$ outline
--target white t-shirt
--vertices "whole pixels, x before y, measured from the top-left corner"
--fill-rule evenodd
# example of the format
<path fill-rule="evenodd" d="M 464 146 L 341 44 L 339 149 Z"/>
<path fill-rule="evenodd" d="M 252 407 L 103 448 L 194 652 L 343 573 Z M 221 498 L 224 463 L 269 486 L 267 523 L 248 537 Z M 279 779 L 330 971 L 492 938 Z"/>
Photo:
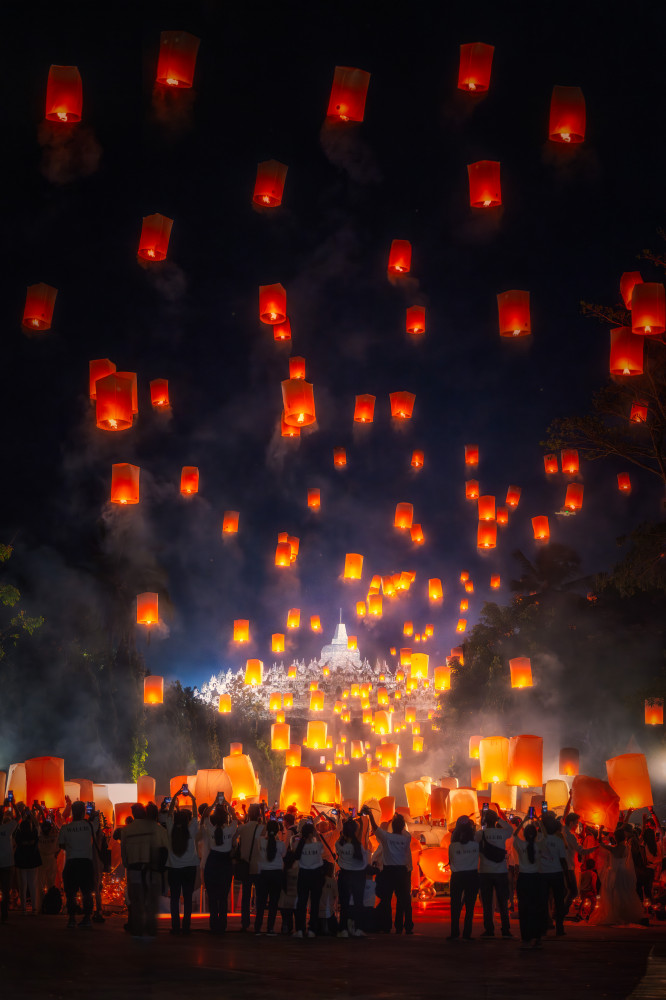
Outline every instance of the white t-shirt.
<path fill-rule="evenodd" d="M 197 866 L 200 864 L 196 844 L 196 837 L 198 829 L 198 819 L 194 816 L 188 825 L 189 837 L 185 851 L 181 856 L 174 854 L 172 847 L 172 835 L 174 827 L 174 820 L 173 816 L 167 816 L 166 825 L 169 841 L 169 850 L 167 867 L 172 868 L 180 868 Z"/>
<path fill-rule="evenodd" d="M 217 844 L 215 838 L 216 829 L 211 822 L 208 816 L 203 827 L 204 836 L 206 844 L 207 851 L 212 852 L 228 854 L 231 852 L 238 825 L 236 821 L 222 827 L 222 842 Z"/>
<path fill-rule="evenodd" d="M 60 847 L 64 849 L 67 861 L 75 859 L 87 859 L 92 861 L 93 855 L 93 837 L 97 832 L 99 825 L 96 817 L 92 822 L 85 820 L 73 821 L 63 825 L 60 831 L 58 841 Z"/>
<path fill-rule="evenodd" d="M 404 866 L 410 871 L 412 870 L 411 835 L 406 830 L 399 834 L 386 831 L 378 827 L 374 834 L 383 849 L 383 866 Z"/>
<path fill-rule="evenodd" d="M 323 846 L 321 842 L 316 841 L 304 844 L 299 861 L 300 868 L 306 870 L 314 870 L 323 866 L 323 861 L 322 857 L 323 851 Z"/>
<path fill-rule="evenodd" d="M 475 840 L 480 843 L 484 834 L 486 842 L 500 849 L 506 850 L 506 841 L 514 834 L 514 827 L 503 819 L 498 819 L 497 826 L 486 828 L 475 832 Z M 480 848 L 480 861 L 479 870 L 481 874 L 499 874 L 508 873 L 508 867 L 506 857 L 501 861 L 493 861 L 487 858 Z"/>
<path fill-rule="evenodd" d="M 562 830 L 564 841 L 567 864 L 567 868 L 573 870 L 575 866 L 575 859 L 577 852 L 582 849 L 576 837 L 567 827 L 563 825 Z"/>
<path fill-rule="evenodd" d="M 282 870 L 284 857 L 286 853 L 286 844 L 282 841 L 276 838 L 276 855 L 272 860 L 268 860 L 267 856 L 268 838 L 261 837 L 259 841 L 259 856 L 258 867 L 259 871 Z"/>
<path fill-rule="evenodd" d="M 354 844 L 351 842 L 345 842 L 339 839 L 335 845 L 339 867 L 344 870 L 357 871 L 365 870 L 368 864 L 369 852 L 361 846 L 361 859 L 356 859 L 354 851 Z"/>
<path fill-rule="evenodd" d="M 524 874 L 535 874 L 539 872 L 540 847 L 541 842 L 534 841 L 534 862 L 530 862 L 527 852 L 527 842 L 514 836 L 513 841 L 513 845 L 518 857 L 519 871 Z"/>
<path fill-rule="evenodd" d="M 479 843 L 474 839 L 464 844 L 458 842 L 454 842 L 449 845 L 449 863 L 452 873 L 467 871 L 477 871 L 479 862 Z"/>
<path fill-rule="evenodd" d="M 12 819 L 4 823 L 0 824 L 0 868 L 11 867 L 14 863 L 14 846 L 12 836 L 18 825 L 16 820 Z"/>
<path fill-rule="evenodd" d="M 545 874 L 562 873 L 563 871 L 561 860 L 565 861 L 566 868 L 566 851 L 562 838 L 554 834 L 549 834 L 541 842 L 539 865 L 540 873 Z"/>

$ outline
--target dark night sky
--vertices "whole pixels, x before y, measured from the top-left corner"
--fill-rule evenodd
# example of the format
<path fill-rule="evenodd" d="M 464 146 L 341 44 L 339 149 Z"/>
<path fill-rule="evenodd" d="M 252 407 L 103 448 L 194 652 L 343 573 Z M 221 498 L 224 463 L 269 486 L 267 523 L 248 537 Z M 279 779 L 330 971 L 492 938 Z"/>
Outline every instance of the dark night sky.
<path fill-rule="evenodd" d="M 170 636 L 152 642 L 146 658 L 152 671 L 196 683 L 241 658 L 228 649 L 234 617 L 250 618 L 257 655 L 272 663 L 270 632 L 283 631 L 290 606 L 321 615 L 327 639 L 342 605 L 347 623 L 372 574 L 416 569 L 413 596 L 395 604 L 371 630 L 358 626 L 359 646 L 372 659 L 399 642 L 403 618 L 437 627 L 431 655 L 443 657 L 455 641 L 460 569 L 469 569 L 477 585 L 468 618 L 474 624 L 494 571 L 510 579 L 514 547 L 534 556 L 530 517 L 549 513 L 553 538 L 580 550 L 586 572 L 612 565 L 616 537 L 644 517 L 656 517 L 661 497 L 657 479 L 632 473 L 633 496 L 618 496 L 613 463 L 582 468 L 586 502 L 581 516 L 557 519 L 567 481 L 545 482 L 540 441 L 554 416 L 583 411 L 608 372 L 608 332 L 579 315 L 579 299 L 617 303 L 621 271 L 637 269 L 636 253 L 659 242 L 654 230 L 664 222 L 663 54 L 665 18 L 655 5 L 471 4 L 465 12 L 427 3 L 397 10 L 375 4 L 189 5 L 147 4 L 102 22 L 72 3 L 66 13 L 12 13 L 3 75 L 6 83 L 3 205 L 4 323 L 2 538 L 16 546 L 15 567 L 30 608 L 75 634 L 80 607 L 103 609 L 108 597 L 95 577 L 94 542 L 105 524 L 107 555 L 123 559 L 129 595 L 158 586 Z M 77 64 L 84 82 L 84 119 L 77 138 L 83 164 L 71 181 L 53 180 L 58 164 L 38 140 L 49 64 Z M 180 126 L 156 117 L 153 90 L 159 32 L 180 27 L 201 37 L 194 91 L 186 95 Z M 140 414 L 134 429 L 117 435 L 97 431 L 87 396 L 88 361 L 99 356 L 139 375 Z M 503 500 L 509 482 L 524 488 L 520 507 L 488 559 L 476 552 L 476 510 L 464 501 L 464 444 L 479 443 L 481 488 Z M 322 146 L 321 131 L 335 64 L 361 67 L 372 74 L 364 123 L 344 144 Z M 317 402 L 318 430 L 295 445 L 275 437 L 289 353 L 304 355 Z M 587 142 L 575 151 L 545 142 L 552 85 L 580 85 L 587 102 Z M 458 46 L 472 40 L 496 45 L 490 93 L 476 102 L 456 92 Z M 527 342 L 504 342 L 498 337 L 496 294 L 512 287 L 531 290 L 533 335 Z M 502 209 L 486 215 L 469 209 L 466 164 L 486 157 L 502 161 Z M 291 349 L 277 346 L 257 317 L 258 285 L 283 282 L 294 335 Z M 52 332 L 28 339 L 19 329 L 26 285 L 39 280 L 59 288 Z M 155 211 L 174 219 L 167 266 L 146 270 L 135 259 L 142 217 Z M 283 207 L 272 214 L 252 211 L 251 198 L 257 161 L 274 157 L 289 166 Z M 143 470 L 140 507 L 109 511 L 107 503 L 112 461 L 132 461 Z M 405 290 L 386 278 L 388 248 L 395 237 L 413 244 L 412 274 Z M 392 528 L 395 503 L 411 500 L 428 542 L 418 551 Z M 399 432 L 390 426 L 388 393 L 399 388 L 417 393 L 414 420 Z M 298 564 L 284 574 L 271 565 L 280 529 L 301 537 Z M 404 309 L 415 300 L 428 308 L 428 333 L 415 345 L 404 332 Z M 168 377 L 174 415 L 167 421 L 150 408 L 148 382 Z M 377 395 L 375 424 L 360 434 L 351 421 L 356 393 Z M 348 550 L 365 554 L 363 586 L 346 588 L 338 579 Z M 183 464 L 200 466 L 200 496 L 185 502 L 177 490 Z M 229 508 L 241 511 L 241 532 L 231 545 L 220 540 L 222 513 Z M 442 577 L 447 597 L 441 610 L 431 612 L 425 599 L 428 576 Z M 305 628 L 296 639 L 293 654 L 309 658 L 322 643 Z M 322 510 L 314 517 L 305 507 L 308 486 L 322 487 Z M 425 449 L 426 468 L 414 476 L 408 464 L 414 446 Z M 333 470 L 334 446 L 347 446 L 348 468 Z"/>

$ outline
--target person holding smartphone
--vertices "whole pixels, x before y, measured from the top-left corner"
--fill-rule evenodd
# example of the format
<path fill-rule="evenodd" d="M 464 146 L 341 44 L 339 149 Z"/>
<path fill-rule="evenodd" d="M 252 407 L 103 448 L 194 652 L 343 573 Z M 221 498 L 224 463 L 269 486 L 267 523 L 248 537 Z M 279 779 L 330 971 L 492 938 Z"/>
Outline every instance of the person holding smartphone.
<path fill-rule="evenodd" d="M 203 876 L 209 903 L 209 926 L 212 934 L 223 934 L 227 929 L 228 899 L 233 875 L 232 860 L 232 849 L 237 835 L 238 825 L 235 814 L 227 802 L 222 792 L 216 798 L 212 811 L 206 809 L 202 815 L 203 832 L 207 850 L 207 854 Z"/>
<path fill-rule="evenodd" d="M 198 867 L 200 863 L 196 843 L 199 826 L 196 802 L 189 790 L 185 792 L 182 791 L 171 798 L 166 819 L 166 828 L 169 844 L 167 867 L 170 894 L 171 934 L 189 934 L 191 926 L 192 900 Z M 190 798 L 191 808 L 180 807 L 180 796 Z M 183 899 L 183 919 L 181 928 L 180 913 L 180 898 L 182 893 Z"/>
<path fill-rule="evenodd" d="M 483 828 L 474 835 L 479 845 L 480 856 L 479 877 L 479 885 L 484 917 L 484 931 L 480 937 L 487 938 L 495 936 L 493 905 L 493 894 L 496 894 L 500 917 L 502 938 L 512 938 L 508 910 L 509 888 L 506 842 L 513 836 L 514 829 L 507 821 L 501 810 L 497 806 L 497 811 L 489 808 L 482 819 L 484 824 Z"/>
<path fill-rule="evenodd" d="M 547 919 L 547 894 L 544 881 L 539 872 L 539 863 L 543 836 L 533 821 L 534 810 L 531 806 L 527 814 L 523 819 L 513 835 L 513 845 L 518 857 L 517 895 L 522 949 L 541 947 L 541 938 Z"/>
<path fill-rule="evenodd" d="M 474 908 L 478 893 L 479 844 L 475 839 L 474 822 L 467 816 L 461 816 L 457 820 L 451 835 L 449 851 L 449 863 L 451 871 L 450 888 L 451 930 L 448 940 L 457 940 L 460 936 L 460 917 L 464 904 L 465 912 L 463 931 L 463 939 L 468 941 L 472 939 Z"/>
<path fill-rule="evenodd" d="M 561 825 L 555 814 L 546 811 L 539 821 L 539 826 L 543 835 L 539 859 L 539 871 L 544 883 L 544 891 L 547 899 L 552 892 L 555 911 L 556 936 L 560 937 L 565 935 L 563 923 L 565 908 L 565 877 L 567 870 L 567 858 L 565 845 L 561 832 Z"/>
<path fill-rule="evenodd" d="M 390 934 L 393 894 L 396 898 L 395 928 L 396 934 L 413 934 L 413 923 L 411 899 L 411 873 L 412 869 L 411 836 L 407 830 L 404 817 L 399 813 L 394 814 L 391 823 L 391 832 L 387 831 L 378 826 L 371 809 L 364 804 L 359 815 L 367 815 L 373 832 L 382 848 L 383 857 L 382 880 L 382 893 L 377 915 L 380 930 Z"/>
<path fill-rule="evenodd" d="M 64 824 L 60 830 L 58 840 L 59 847 L 64 851 L 66 860 L 63 872 L 63 881 L 67 902 L 67 907 L 69 918 L 67 927 L 71 929 L 76 928 L 76 896 L 80 889 L 83 902 L 84 916 L 79 925 L 88 928 L 92 927 L 94 874 L 93 865 L 93 839 L 99 826 L 97 816 L 87 819 L 85 813 L 85 803 L 76 801 L 71 804 L 71 822 Z"/>

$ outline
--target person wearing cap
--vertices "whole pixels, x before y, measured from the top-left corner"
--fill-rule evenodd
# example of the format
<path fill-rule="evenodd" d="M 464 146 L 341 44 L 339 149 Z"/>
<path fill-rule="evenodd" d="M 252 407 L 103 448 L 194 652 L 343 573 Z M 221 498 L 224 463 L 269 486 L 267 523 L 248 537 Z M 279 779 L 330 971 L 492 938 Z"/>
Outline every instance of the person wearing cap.
<path fill-rule="evenodd" d="M 480 858 L 479 873 L 479 888 L 483 907 L 484 931 L 481 936 L 485 938 L 495 937 L 493 906 L 493 893 L 495 893 L 500 914 L 502 938 L 513 938 L 510 927 L 508 908 L 509 888 L 506 843 L 514 834 L 514 829 L 500 810 L 489 809 L 485 815 L 483 828 L 475 833 L 475 838 L 479 845 Z"/>
<path fill-rule="evenodd" d="M 449 940 L 457 940 L 460 936 L 459 922 L 463 904 L 465 909 L 465 914 L 462 938 L 468 941 L 472 939 L 474 908 L 478 893 L 479 878 L 478 874 L 479 856 L 479 845 L 474 836 L 474 824 L 468 816 L 462 816 L 457 819 L 451 838 L 449 849 L 449 863 L 451 871 L 450 890 L 451 928 Z"/>

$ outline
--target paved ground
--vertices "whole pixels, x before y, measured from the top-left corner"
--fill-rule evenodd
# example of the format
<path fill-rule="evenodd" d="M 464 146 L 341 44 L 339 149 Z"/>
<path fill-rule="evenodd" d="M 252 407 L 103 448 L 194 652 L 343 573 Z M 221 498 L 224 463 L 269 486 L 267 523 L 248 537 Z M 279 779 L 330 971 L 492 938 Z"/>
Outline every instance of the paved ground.
<path fill-rule="evenodd" d="M 541 951 L 520 952 L 518 940 L 475 940 L 471 943 L 446 942 L 448 907 L 435 903 L 417 914 L 414 936 L 374 935 L 360 940 L 267 938 L 237 932 L 238 919 L 232 917 L 228 934 L 214 939 L 206 932 L 207 920 L 196 920 L 190 937 L 173 938 L 163 920 L 156 942 L 135 942 L 122 929 L 124 917 L 116 915 L 90 931 L 65 929 L 66 917 L 24 916 L 13 911 L 7 924 L 0 927 L 0 994 L 47 1000 L 116 1000 L 227 997 L 231 1000 L 273 1000 L 284 997 L 312 1000 L 433 998 L 510 1000 L 531 991 L 545 998 L 633 1000 L 666 997 L 666 922 L 646 928 L 599 929 L 568 923 L 565 939 L 547 938 Z M 480 934 L 483 926 L 477 921 L 473 933 Z"/>

